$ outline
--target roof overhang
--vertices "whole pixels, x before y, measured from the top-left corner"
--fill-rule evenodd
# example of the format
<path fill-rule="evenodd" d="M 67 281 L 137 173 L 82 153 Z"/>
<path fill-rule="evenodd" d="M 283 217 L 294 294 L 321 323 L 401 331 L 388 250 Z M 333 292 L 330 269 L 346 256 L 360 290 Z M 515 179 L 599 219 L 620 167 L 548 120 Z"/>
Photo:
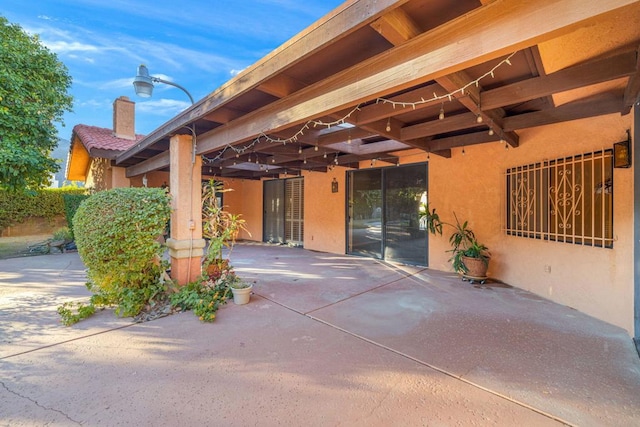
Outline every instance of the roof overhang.
<path fill-rule="evenodd" d="M 250 178 L 272 176 L 282 171 L 327 170 L 335 165 L 355 167 L 364 160 L 383 159 L 392 162 L 405 151 L 412 154 L 417 149 L 448 157 L 454 147 L 505 141 L 517 148 L 519 129 L 600 115 L 628 113 L 639 94 L 638 61 L 640 2 L 627 0 L 541 0 L 534 2 L 519 0 L 425 0 L 383 1 L 355 0 L 346 3 L 118 156 L 115 163 L 127 167 L 127 177 L 169 168 L 168 140 L 188 127 L 196 131 L 197 154 L 204 156 L 203 169 L 217 175 Z"/>

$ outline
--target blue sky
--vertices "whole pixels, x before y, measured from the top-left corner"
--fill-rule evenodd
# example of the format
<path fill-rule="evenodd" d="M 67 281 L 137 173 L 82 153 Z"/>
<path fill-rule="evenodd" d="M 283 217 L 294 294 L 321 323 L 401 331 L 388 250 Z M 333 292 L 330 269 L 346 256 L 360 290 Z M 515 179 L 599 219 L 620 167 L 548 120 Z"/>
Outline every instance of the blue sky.
<path fill-rule="evenodd" d="M 136 132 L 147 134 L 190 105 L 188 98 L 181 90 L 160 83 L 156 84 L 152 98 L 141 98 L 135 95 L 132 82 L 139 64 L 146 64 L 151 74 L 183 85 L 197 101 L 341 4 L 342 0 L 192 0 L 171 1 L 167 0 L 145 1 L 129 0 L 0 0 L 0 14 L 30 33 L 37 33 L 45 45 L 66 65 L 73 80 L 74 111 L 65 116 L 65 127 L 59 126 L 59 137 L 69 140 L 74 125 L 79 123 L 112 128 L 112 102 L 122 94 L 136 102 Z"/>

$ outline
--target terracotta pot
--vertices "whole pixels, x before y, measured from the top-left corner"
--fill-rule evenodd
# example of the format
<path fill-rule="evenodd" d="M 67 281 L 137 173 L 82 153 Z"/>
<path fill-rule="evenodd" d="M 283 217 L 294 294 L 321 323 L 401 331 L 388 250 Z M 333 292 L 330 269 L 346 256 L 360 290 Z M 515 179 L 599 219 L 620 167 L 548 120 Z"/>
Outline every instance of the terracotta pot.
<path fill-rule="evenodd" d="M 466 276 L 479 278 L 483 278 L 487 277 L 488 261 L 481 258 L 474 258 L 463 256 L 462 260 L 464 264 L 468 271 L 463 275 Z"/>

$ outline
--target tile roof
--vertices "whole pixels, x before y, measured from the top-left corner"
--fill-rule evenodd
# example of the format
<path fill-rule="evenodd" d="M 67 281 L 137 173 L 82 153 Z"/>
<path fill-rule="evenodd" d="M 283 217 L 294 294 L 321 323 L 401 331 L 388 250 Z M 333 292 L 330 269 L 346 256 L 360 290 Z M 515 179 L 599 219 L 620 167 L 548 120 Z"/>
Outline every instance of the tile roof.
<path fill-rule="evenodd" d="M 79 124 L 73 127 L 73 132 L 81 141 L 89 153 L 94 149 L 105 150 L 124 151 L 128 149 L 139 141 L 144 138 L 144 135 L 136 134 L 136 139 L 132 140 L 121 138 L 114 136 L 113 129 L 104 128 L 93 126 Z"/>

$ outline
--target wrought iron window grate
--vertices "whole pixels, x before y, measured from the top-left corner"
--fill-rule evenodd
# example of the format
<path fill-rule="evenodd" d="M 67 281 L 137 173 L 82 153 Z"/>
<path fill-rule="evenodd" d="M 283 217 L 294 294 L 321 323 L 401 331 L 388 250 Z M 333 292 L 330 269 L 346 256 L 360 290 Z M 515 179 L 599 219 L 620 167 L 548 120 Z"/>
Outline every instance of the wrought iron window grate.
<path fill-rule="evenodd" d="M 613 247 L 613 172 L 612 151 L 610 149 L 511 168 L 506 171 L 506 199 L 507 205 L 506 232 L 510 235 L 592 246 Z"/>

